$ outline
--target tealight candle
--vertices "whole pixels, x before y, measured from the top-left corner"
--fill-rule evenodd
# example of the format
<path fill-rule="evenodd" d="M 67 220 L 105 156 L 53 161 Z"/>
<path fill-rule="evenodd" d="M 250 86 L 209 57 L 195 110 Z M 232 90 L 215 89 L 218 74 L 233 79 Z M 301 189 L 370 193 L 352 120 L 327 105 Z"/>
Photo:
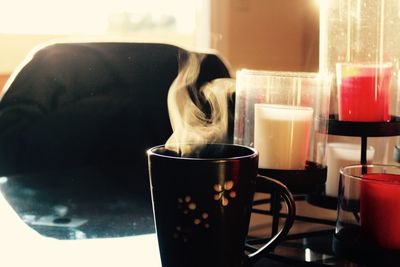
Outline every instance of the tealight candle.
<path fill-rule="evenodd" d="M 383 248 L 399 250 L 400 246 L 400 175 L 384 173 L 370 173 L 362 176 L 360 192 L 360 218 L 362 235 L 371 242 Z"/>
<path fill-rule="evenodd" d="M 309 107 L 304 107 L 284 105 L 260 104 L 255 104 L 254 137 L 254 147 L 259 151 L 259 168 L 272 169 L 285 169 L 296 170 L 305 169 L 312 125 L 313 115 L 313 109 Z"/>
<path fill-rule="evenodd" d="M 344 63 L 337 63 L 337 76 L 339 120 L 344 121 L 375 122 L 390 120 L 389 108 L 390 96 L 389 98 L 392 74 L 392 64 L 388 63 L 379 65 L 368 64 Z"/>

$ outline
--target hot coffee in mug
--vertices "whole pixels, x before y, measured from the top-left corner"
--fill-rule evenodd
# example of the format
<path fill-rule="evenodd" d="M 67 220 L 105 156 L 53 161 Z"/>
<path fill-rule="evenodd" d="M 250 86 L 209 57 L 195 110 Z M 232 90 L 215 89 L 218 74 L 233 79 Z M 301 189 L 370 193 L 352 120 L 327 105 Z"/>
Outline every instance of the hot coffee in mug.
<path fill-rule="evenodd" d="M 161 257 L 162 267 L 237 267 L 244 266 L 247 260 L 275 246 L 287 233 L 293 222 L 295 207 L 293 197 L 284 185 L 272 179 L 258 175 L 258 152 L 251 147 L 229 144 L 208 144 L 203 146 L 193 145 L 185 145 L 185 151 L 193 151 L 183 157 L 161 145 L 148 150 L 149 175 L 151 186 L 152 201 L 155 219 L 156 229 Z M 254 192 L 258 183 L 263 186 L 269 186 L 275 188 L 286 202 L 288 210 L 288 217 L 282 230 L 267 244 L 259 250 L 251 254 L 245 254 L 245 240 L 249 226 Z"/>

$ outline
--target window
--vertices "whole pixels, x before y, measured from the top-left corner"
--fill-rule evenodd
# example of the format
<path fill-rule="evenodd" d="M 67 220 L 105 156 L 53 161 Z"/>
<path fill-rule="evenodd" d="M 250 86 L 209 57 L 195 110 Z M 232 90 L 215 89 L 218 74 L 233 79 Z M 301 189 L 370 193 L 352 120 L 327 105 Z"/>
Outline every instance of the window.
<path fill-rule="evenodd" d="M 161 0 L 87 0 L 83 1 L 77 0 L 0 0 L 0 74 L 11 72 L 33 47 L 40 43 L 57 39 L 90 40 L 167 42 L 187 47 L 208 47 L 208 0 L 197 0 L 193 1 L 179 0 L 171 0 L 167 1 Z"/>

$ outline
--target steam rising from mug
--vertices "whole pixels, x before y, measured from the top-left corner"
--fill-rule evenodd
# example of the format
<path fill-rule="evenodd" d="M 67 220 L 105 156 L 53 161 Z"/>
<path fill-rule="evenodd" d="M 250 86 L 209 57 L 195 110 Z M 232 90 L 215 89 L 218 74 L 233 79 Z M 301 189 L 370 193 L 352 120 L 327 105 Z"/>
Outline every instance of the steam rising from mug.
<path fill-rule="evenodd" d="M 212 143 L 223 143 L 227 137 L 229 112 L 228 109 L 228 101 L 234 89 L 234 84 L 232 79 L 216 79 L 197 90 L 195 86 L 200 70 L 201 56 L 194 54 L 190 54 L 187 60 L 181 64 L 179 72 L 171 86 L 168 93 L 168 106 L 170 122 L 173 130 L 173 133 L 167 141 L 165 147 L 183 156 L 191 154 L 189 147 L 184 144 L 197 144 L 200 146 Z M 209 106 L 209 112 L 206 113 L 199 100 L 201 95 Z M 189 94 L 192 93 L 194 97 Z"/>

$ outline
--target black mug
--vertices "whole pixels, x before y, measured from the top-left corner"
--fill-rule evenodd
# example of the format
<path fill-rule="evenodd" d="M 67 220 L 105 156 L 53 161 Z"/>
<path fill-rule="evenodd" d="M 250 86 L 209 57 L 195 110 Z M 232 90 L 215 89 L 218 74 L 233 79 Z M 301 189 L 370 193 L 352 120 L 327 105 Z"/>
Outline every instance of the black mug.
<path fill-rule="evenodd" d="M 201 147 L 194 145 L 186 145 L 186 149 L 192 149 L 193 153 L 187 156 L 181 156 L 163 146 L 158 146 L 147 150 L 152 201 L 161 260 L 163 267 L 236 267 L 243 266 L 252 259 L 273 247 L 284 238 L 292 225 L 295 212 L 295 205 L 292 195 L 284 185 L 277 181 L 257 174 L 258 168 L 258 152 L 250 147 L 231 144 L 208 144 Z M 288 215 L 281 231 L 260 249 L 252 253 L 245 253 L 245 241 L 249 227 L 253 198 L 257 183 L 275 188 L 284 199 L 288 210 Z"/>

